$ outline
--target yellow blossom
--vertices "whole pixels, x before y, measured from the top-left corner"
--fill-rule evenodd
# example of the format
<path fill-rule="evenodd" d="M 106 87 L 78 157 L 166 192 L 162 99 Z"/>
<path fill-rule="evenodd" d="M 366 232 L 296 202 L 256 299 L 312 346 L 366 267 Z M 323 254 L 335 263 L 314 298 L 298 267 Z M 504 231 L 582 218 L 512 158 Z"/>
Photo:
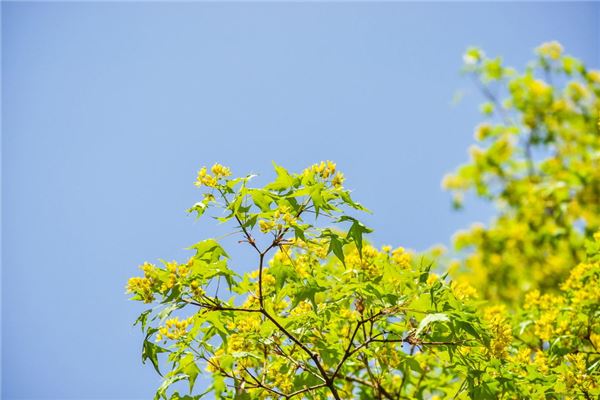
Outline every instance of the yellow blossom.
<path fill-rule="evenodd" d="M 231 175 L 231 172 L 229 168 L 217 163 L 212 166 L 211 170 L 213 174 L 217 177 L 227 177 Z"/>
<path fill-rule="evenodd" d="M 273 221 L 261 220 L 259 222 L 259 228 L 263 233 L 267 233 L 274 229 L 275 228 L 275 224 Z"/>
<path fill-rule="evenodd" d="M 428 276 L 426 283 L 431 286 L 432 285 L 436 282 L 438 281 L 439 277 L 437 274 L 431 273 Z"/>
<path fill-rule="evenodd" d="M 332 180 L 332 185 L 337 188 L 341 187 L 342 186 L 345 179 L 343 173 L 339 172 L 334 176 L 334 177 Z"/>
<path fill-rule="evenodd" d="M 187 330 L 188 326 L 192 323 L 193 317 L 188 318 L 180 321 L 178 317 L 174 317 L 166 321 L 164 326 L 160 327 L 158 333 L 156 337 L 156 342 L 160 341 L 164 339 L 177 340 L 187 335 Z"/>
<path fill-rule="evenodd" d="M 554 41 L 544 43 L 536 49 L 541 56 L 546 57 L 552 60 L 558 60 L 561 56 L 563 51 L 563 47 L 558 41 Z"/>
<path fill-rule="evenodd" d="M 140 296 L 144 303 L 149 303 L 154 300 L 154 296 L 152 290 L 152 283 L 151 279 L 144 277 L 133 277 L 128 280 L 127 288 L 127 292 L 136 294 Z"/>
<path fill-rule="evenodd" d="M 307 301 L 301 301 L 296 307 L 291 310 L 290 315 L 295 316 L 300 316 L 312 311 L 313 308 L 311 303 Z"/>
<path fill-rule="evenodd" d="M 471 298 L 477 298 L 477 292 L 475 288 L 465 281 L 459 281 L 455 280 L 451 282 L 451 288 L 454 294 L 459 300 L 463 300 Z"/>
<path fill-rule="evenodd" d="M 505 358 L 507 355 L 507 349 L 512 341 L 512 329 L 505 317 L 506 313 L 506 307 L 499 305 L 489 307 L 484 310 L 484 317 L 492 333 L 492 338 L 489 350 L 492 356 L 499 358 Z"/>
<path fill-rule="evenodd" d="M 411 258 L 410 254 L 406 252 L 404 248 L 403 247 L 399 247 L 392 251 L 392 259 L 396 264 L 402 268 L 407 268 L 410 266 Z"/>

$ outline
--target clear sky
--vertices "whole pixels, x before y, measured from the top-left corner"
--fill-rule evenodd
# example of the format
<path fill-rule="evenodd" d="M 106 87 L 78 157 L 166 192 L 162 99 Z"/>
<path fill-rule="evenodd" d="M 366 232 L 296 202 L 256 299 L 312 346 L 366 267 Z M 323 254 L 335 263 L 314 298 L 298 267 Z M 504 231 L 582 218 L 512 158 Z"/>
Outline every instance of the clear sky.
<path fill-rule="evenodd" d="M 600 3 L 112 3 L 2 3 L 2 246 L 2 399 L 122 399 L 149 398 L 160 381 L 150 366 L 140 365 L 141 333 L 130 326 L 142 307 L 125 299 L 124 284 L 141 262 L 160 258 L 184 260 L 187 246 L 222 231 L 207 221 L 195 222 L 184 210 L 199 199 L 193 183 L 198 167 L 220 161 L 239 173 L 258 172 L 270 178 L 271 159 L 295 171 L 322 159 L 336 160 L 356 198 L 375 212 L 367 221 L 375 230 L 374 242 L 420 249 L 448 241 L 453 232 L 478 220 L 487 221 L 489 209 L 471 202 L 462 213 L 451 212 L 449 196 L 440 190 L 441 176 L 465 160 L 473 129 L 480 119 L 475 105 L 481 100 L 469 82 L 459 75 L 462 51 L 474 44 L 520 68 L 531 56 L 533 48 L 545 40 L 560 40 L 568 51 L 595 67 L 600 67 Z M 457 107 L 450 102 L 457 89 L 467 94 Z M 236 262 L 247 269 L 233 242 L 228 244 Z"/>

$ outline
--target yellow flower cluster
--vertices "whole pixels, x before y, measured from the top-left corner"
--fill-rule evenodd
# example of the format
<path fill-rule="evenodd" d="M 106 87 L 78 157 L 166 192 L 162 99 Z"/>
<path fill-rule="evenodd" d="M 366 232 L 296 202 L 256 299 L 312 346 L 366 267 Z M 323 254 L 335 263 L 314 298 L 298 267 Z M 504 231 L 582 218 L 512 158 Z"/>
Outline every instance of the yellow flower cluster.
<path fill-rule="evenodd" d="M 293 316 L 301 316 L 306 314 L 312 311 L 314 309 L 313 308 L 312 304 L 308 301 L 301 301 L 297 306 L 290 311 L 290 315 Z"/>
<path fill-rule="evenodd" d="M 298 221 L 290 207 L 283 205 L 274 210 L 272 215 L 272 219 L 266 220 L 259 220 L 258 224 L 259 228 L 262 233 L 267 233 L 274 230 L 281 230 L 287 227 L 292 227 L 296 225 Z"/>
<path fill-rule="evenodd" d="M 199 170 L 195 184 L 197 186 L 216 187 L 219 179 L 230 176 L 232 171 L 229 168 L 217 163 L 212 166 L 211 171 L 214 176 L 208 174 L 207 168 L 203 167 Z"/>
<path fill-rule="evenodd" d="M 139 295 L 145 303 L 151 303 L 154 299 L 153 288 L 155 283 L 158 279 L 158 269 L 152 263 L 144 262 L 140 267 L 144 273 L 144 277 L 133 277 L 128 280 L 127 289 L 127 293 L 133 293 Z"/>
<path fill-rule="evenodd" d="M 293 386 L 293 383 L 289 375 L 283 374 L 276 374 L 275 377 L 274 381 L 274 385 L 277 387 L 284 393 L 290 392 Z"/>
<path fill-rule="evenodd" d="M 331 161 L 322 161 L 318 164 L 315 164 L 308 168 L 303 171 L 303 175 L 306 176 L 318 175 L 323 179 L 327 179 L 333 177 L 331 182 L 334 187 L 339 188 L 341 187 L 344 181 L 344 175 L 340 172 L 336 172 L 336 164 Z"/>
<path fill-rule="evenodd" d="M 292 210 L 289 207 L 285 206 L 280 206 L 274 211 L 273 216 L 275 219 L 279 219 L 283 220 L 286 224 L 291 225 L 292 225 L 296 224 L 297 220 L 292 214 Z"/>
<path fill-rule="evenodd" d="M 474 138 L 479 141 L 485 140 L 487 138 L 492 134 L 493 130 L 492 126 L 488 123 L 482 123 L 476 127 L 474 134 Z"/>
<path fill-rule="evenodd" d="M 267 220 L 259 220 L 259 223 L 258 221 L 260 231 L 264 233 L 267 233 L 275 229 L 276 225 L 277 224 L 273 221 Z"/>
<path fill-rule="evenodd" d="M 562 374 L 561 379 L 564 382 L 568 389 L 577 389 L 588 393 L 592 388 L 597 390 L 600 383 L 597 379 L 597 377 L 590 374 L 586 366 L 586 353 L 579 353 L 577 354 L 570 354 L 566 356 L 567 360 L 570 365 L 569 368 L 565 369 Z"/>
<path fill-rule="evenodd" d="M 537 368 L 537 370 L 543 374 L 549 373 L 548 372 L 550 368 L 548 359 L 546 353 L 540 350 L 535 353 L 534 363 Z"/>
<path fill-rule="evenodd" d="M 360 270 L 364 272 L 370 276 L 376 276 L 380 274 L 380 269 L 376 262 L 377 258 L 380 254 L 377 249 L 372 246 L 368 245 L 362 248 L 362 258 L 357 249 L 353 249 L 346 257 L 346 261 L 348 265 L 354 269 Z"/>
<path fill-rule="evenodd" d="M 217 163 L 212 166 L 211 171 L 217 178 L 231 176 L 231 171 L 229 168 Z"/>
<path fill-rule="evenodd" d="M 127 288 L 127 292 L 136 294 L 140 296 L 145 303 L 150 303 L 154 300 L 154 296 L 152 290 L 152 282 L 149 278 L 143 277 L 133 277 L 128 280 Z"/>
<path fill-rule="evenodd" d="M 333 178 L 332 181 L 332 185 L 337 188 L 343 187 L 342 186 L 345 179 L 345 178 L 342 172 L 337 172 Z"/>
<path fill-rule="evenodd" d="M 492 335 L 489 351 L 492 356 L 498 358 L 506 358 L 508 354 L 507 351 L 508 347 L 511 343 L 513 338 L 512 333 L 512 329 L 505 316 L 507 312 L 505 307 L 502 305 L 488 307 L 484 311 L 484 318 L 490 328 Z"/>
<path fill-rule="evenodd" d="M 272 275 L 268 273 L 268 268 L 264 268 L 262 276 L 262 289 L 264 294 L 268 294 L 275 290 L 276 278 Z M 255 279 L 259 279 L 259 270 L 255 270 L 250 274 L 250 278 Z M 258 281 L 257 284 L 258 286 Z"/>
<path fill-rule="evenodd" d="M 539 316 L 535 322 L 534 331 L 535 335 L 544 341 L 549 341 L 550 339 L 555 333 L 558 318 L 563 301 L 561 297 L 548 294 L 540 295 L 539 290 L 533 290 L 526 295 L 525 300 L 524 309 L 527 310 L 535 309 L 539 311 Z"/>
<path fill-rule="evenodd" d="M 233 330 L 237 329 L 241 333 L 256 332 L 260 329 L 261 321 L 259 315 L 248 315 L 248 316 L 238 321 L 228 323 L 227 326 L 228 329 Z"/>
<path fill-rule="evenodd" d="M 561 56 L 563 52 L 563 47 L 558 41 L 554 41 L 544 43 L 537 48 L 536 51 L 540 56 L 548 58 L 552 60 L 558 60 Z"/>
<path fill-rule="evenodd" d="M 205 293 L 205 292 L 200 286 L 200 282 L 197 280 L 193 280 L 190 284 L 190 289 L 192 293 L 195 298 L 201 298 Z"/>
<path fill-rule="evenodd" d="M 437 274 L 433 273 L 429 273 L 429 274 L 426 281 L 427 285 L 431 286 L 439 280 L 439 276 Z"/>
<path fill-rule="evenodd" d="M 220 348 L 214 353 L 214 355 L 207 361 L 206 370 L 208 372 L 217 372 L 221 368 L 220 361 L 221 358 L 225 353 L 224 349 Z"/>
<path fill-rule="evenodd" d="M 358 311 L 349 309 L 347 308 L 343 308 L 340 310 L 340 314 L 345 320 L 352 321 L 358 320 L 360 318 L 360 314 Z"/>
<path fill-rule="evenodd" d="M 531 350 L 528 348 L 522 348 L 515 354 L 509 357 L 511 362 L 516 365 L 520 367 L 525 367 L 530 364 L 531 360 Z"/>
<path fill-rule="evenodd" d="M 451 287 L 452 291 L 457 299 L 462 300 L 473 298 L 477 298 L 478 296 L 477 290 L 467 282 L 460 280 L 460 281 L 455 279 L 451 283 Z"/>
<path fill-rule="evenodd" d="M 589 304 L 600 303 L 600 277 L 598 273 L 594 274 L 591 272 L 600 270 L 600 262 L 593 262 L 591 263 L 581 263 L 574 268 L 568 278 L 561 287 L 561 290 L 568 291 L 571 298 L 571 302 L 574 306 L 579 307 L 585 304 Z"/>
<path fill-rule="evenodd" d="M 164 340 L 164 339 L 177 340 L 187 335 L 187 330 L 188 326 L 192 323 L 193 317 L 188 318 L 180 321 L 178 317 L 174 317 L 166 321 L 164 326 L 160 328 L 156 336 L 156 341 L 158 342 Z"/>
<path fill-rule="evenodd" d="M 312 167 L 313 171 L 317 173 L 324 179 L 326 179 L 334 174 L 336 169 L 336 164 L 330 161 L 321 161 L 321 163 L 320 164 L 316 164 Z"/>
<path fill-rule="evenodd" d="M 165 264 L 166 270 L 170 273 L 167 279 L 161 286 L 161 291 L 166 291 L 174 287 L 180 277 L 184 277 L 188 275 L 189 269 L 188 265 L 179 265 L 176 261 L 172 261 Z"/>
<path fill-rule="evenodd" d="M 230 353 L 248 350 L 250 350 L 253 343 L 245 339 L 244 335 L 234 333 L 234 334 L 230 335 L 227 342 L 228 344 L 228 352 Z"/>
<path fill-rule="evenodd" d="M 585 98 L 589 95 L 588 91 L 587 90 L 581 83 L 577 82 L 569 82 L 569 83 L 566 89 L 569 96 L 572 100 L 576 103 Z"/>
<path fill-rule="evenodd" d="M 411 257 L 410 253 L 406 252 L 406 251 L 403 247 L 399 247 L 392 251 L 392 260 L 400 267 L 405 269 L 410 267 Z"/>
<path fill-rule="evenodd" d="M 588 71 L 586 76 L 588 80 L 596 84 L 599 84 L 600 82 L 600 71 L 596 70 L 591 70 L 589 71 Z"/>
<path fill-rule="evenodd" d="M 468 184 L 467 180 L 458 175 L 454 174 L 447 174 L 443 177 L 441 185 L 443 189 L 450 190 L 463 190 L 467 188 Z"/>

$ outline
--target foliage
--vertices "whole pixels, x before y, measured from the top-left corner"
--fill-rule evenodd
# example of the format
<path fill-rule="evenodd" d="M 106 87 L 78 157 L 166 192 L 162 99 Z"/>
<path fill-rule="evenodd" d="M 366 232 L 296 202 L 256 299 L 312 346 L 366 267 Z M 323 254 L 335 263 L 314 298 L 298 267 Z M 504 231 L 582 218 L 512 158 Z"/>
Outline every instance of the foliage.
<path fill-rule="evenodd" d="M 478 138 L 488 146 L 473 152 L 473 161 L 445 180 L 448 187 L 455 191 L 457 204 L 463 192 L 473 190 L 498 205 L 499 215 L 488 228 L 480 226 L 456 236 L 456 247 L 472 249 L 464 254 L 464 263 L 449 276 L 432 272 L 434 254 L 416 254 L 399 247 L 374 247 L 367 238 L 371 230 L 358 219 L 366 211 L 343 185 L 344 177 L 331 161 L 321 162 L 295 174 L 274 163 L 276 178 L 265 186 L 253 186 L 255 176 L 233 177 L 230 169 L 219 164 L 199 170 L 196 185 L 203 190 L 202 200 L 188 210 L 200 217 L 212 216 L 227 225 L 253 257 L 256 271 L 243 272 L 247 260 L 232 260 L 220 240 L 208 238 L 190 247 L 193 254 L 186 262 L 143 263 L 143 276 L 131 278 L 126 288 L 134 300 L 155 304 L 136 320 L 145 334 L 141 360 L 150 362 L 158 372 L 169 365 L 155 399 L 198 399 L 205 396 L 232 399 L 325 398 L 344 399 L 527 399 L 598 398 L 600 392 L 600 233 L 592 233 L 598 226 L 598 133 L 595 123 L 600 76 L 572 58 L 564 56 L 559 45 L 551 43 L 538 48 L 539 57 L 522 76 L 473 48 L 466 53 L 466 72 L 473 75 L 491 101 L 482 107 L 486 114 L 500 113 L 503 122 L 478 127 Z M 510 88 L 510 98 L 501 105 L 492 94 L 492 85 Z M 549 77 L 562 70 L 564 82 L 554 77 L 555 87 L 534 76 L 538 68 Z M 195 384 L 200 373 L 211 376 L 211 386 L 198 392 Z M 579 98 L 573 95 L 575 84 L 582 89 Z"/>
<path fill-rule="evenodd" d="M 457 233 L 453 242 L 458 250 L 467 249 L 462 272 L 467 271 L 471 282 L 485 298 L 513 302 L 522 300 L 525 292 L 534 289 L 545 291 L 557 289 L 569 272 L 584 256 L 583 241 L 600 228 L 600 128 L 597 123 L 600 106 L 600 71 L 588 70 L 581 61 L 564 54 L 561 45 L 552 41 L 536 48 L 537 58 L 521 73 L 504 66 L 500 58 L 490 59 L 480 49 L 470 48 L 465 55 L 464 72 L 473 78 L 486 98 L 480 109 L 488 120 L 475 128 L 475 139 L 480 143 L 470 149 L 471 161 L 444 178 L 443 185 L 454 192 L 455 205 L 460 207 L 464 193 L 470 191 L 494 203 L 498 210 L 497 218 L 487 227 L 477 224 L 467 231 Z"/>

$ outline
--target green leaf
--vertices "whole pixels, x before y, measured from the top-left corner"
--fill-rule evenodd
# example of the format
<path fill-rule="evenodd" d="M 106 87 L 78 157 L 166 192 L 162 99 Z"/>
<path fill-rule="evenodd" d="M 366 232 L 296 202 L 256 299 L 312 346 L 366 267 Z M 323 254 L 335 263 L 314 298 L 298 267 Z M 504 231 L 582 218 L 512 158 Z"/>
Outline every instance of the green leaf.
<path fill-rule="evenodd" d="M 347 233 L 347 237 L 351 239 L 355 244 L 360 255 L 362 257 L 363 238 L 363 234 L 372 232 L 372 229 L 369 228 L 356 219 L 348 216 L 343 216 L 337 221 L 341 222 L 346 221 L 350 221 L 353 223 Z"/>
<path fill-rule="evenodd" d="M 189 353 L 181 359 L 180 364 L 179 372 L 181 372 L 187 376 L 189 383 L 189 389 L 191 395 L 195 382 L 198 375 L 200 371 L 195 361 L 193 354 Z"/>
<path fill-rule="evenodd" d="M 436 313 L 434 314 L 430 314 L 426 316 L 426 317 L 422 319 L 416 331 L 415 332 L 415 336 L 419 336 L 422 331 L 432 323 L 434 322 L 445 321 L 449 321 L 449 319 L 447 315 L 443 313 Z"/>
<path fill-rule="evenodd" d="M 342 243 L 337 235 L 332 234 L 331 236 L 330 234 L 330 239 L 329 248 L 327 254 L 330 254 L 333 250 L 333 252 L 338 259 L 345 265 L 345 259 L 343 249 L 343 243 Z"/>
<path fill-rule="evenodd" d="M 167 398 L 166 392 L 167 390 L 173 383 L 186 379 L 188 377 L 184 374 L 175 374 L 177 375 L 172 375 L 163 380 L 162 384 L 161 385 L 158 389 L 155 395 L 154 400 L 164 399 L 166 400 Z"/>
<path fill-rule="evenodd" d="M 282 191 L 289 188 L 293 186 L 294 180 L 292 176 L 288 172 L 284 167 L 278 166 L 274 161 L 273 164 L 274 168 L 277 174 L 277 178 L 271 183 L 265 186 L 265 189 L 269 190 Z"/>
<path fill-rule="evenodd" d="M 134 326 L 135 326 L 139 323 L 141 326 L 141 330 L 144 331 L 145 331 L 147 323 L 148 316 L 152 311 L 152 309 L 148 309 L 140 314 L 140 315 L 136 320 L 133 325 Z"/>
<path fill-rule="evenodd" d="M 169 352 L 168 350 L 161 347 L 149 340 L 149 338 L 157 329 L 151 329 L 144 340 L 143 344 L 142 353 L 142 363 L 144 364 L 149 359 L 154 367 L 158 374 L 162 376 L 162 375 L 159 369 L 158 354 L 162 353 Z"/>
<path fill-rule="evenodd" d="M 272 201 L 272 198 L 266 194 L 268 192 L 258 189 L 250 189 L 249 193 L 255 205 L 260 208 L 262 212 L 270 212 L 270 205 Z"/>
<path fill-rule="evenodd" d="M 201 241 L 189 247 L 189 249 L 196 249 L 196 257 L 200 259 L 212 261 L 216 261 L 222 256 L 229 258 L 228 254 L 225 251 L 217 241 L 213 239 L 206 239 L 208 240 Z"/>

